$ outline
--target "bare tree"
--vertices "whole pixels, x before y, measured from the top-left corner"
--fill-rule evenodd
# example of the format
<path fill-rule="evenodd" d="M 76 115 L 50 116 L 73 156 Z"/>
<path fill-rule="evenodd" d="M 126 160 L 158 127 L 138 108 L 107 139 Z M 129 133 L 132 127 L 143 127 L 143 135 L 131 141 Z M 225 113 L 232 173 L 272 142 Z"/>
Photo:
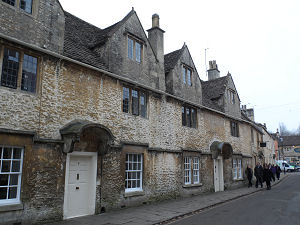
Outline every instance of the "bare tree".
<path fill-rule="evenodd" d="M 281 136 L 288 136 L 292 135 L 292 132 L 287 129 L 286 125 L 282 122 L 280 122 L 279 125 L 279 131 Z"/>

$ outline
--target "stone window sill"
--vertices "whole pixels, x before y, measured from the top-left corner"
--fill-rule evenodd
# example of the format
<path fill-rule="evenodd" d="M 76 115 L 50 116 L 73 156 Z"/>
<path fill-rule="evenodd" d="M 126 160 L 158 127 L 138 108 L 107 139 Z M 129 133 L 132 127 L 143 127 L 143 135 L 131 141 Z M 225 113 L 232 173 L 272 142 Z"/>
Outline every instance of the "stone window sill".
<path fill-rule="evenodd" d="M 145 195 L 144 191 L 134 191 L 132 192 L 125 192 L 124 197 L 130 197 L 141 196 Z"/>
<path fill-rule="evenodd" d="M 200 183 L 197 183 L 199 184 L 191 184 L 181 186 L 184 188 L 200 187 L 204 184 Z"/>
<path fill-rule="evenodd" d="M 13 204 L 10 204 L 0 205 L 0 212 L 6 212 L 10 211 L 23 210 L 24 208 L 23 204 L 21 203 L 17 203 Z"/>
<path fill-rule="evenodd" d="M 242 178 L 238 178 L 240 179 L 235 179 L 232 181 L 243 181 L 245 179 Z"/>

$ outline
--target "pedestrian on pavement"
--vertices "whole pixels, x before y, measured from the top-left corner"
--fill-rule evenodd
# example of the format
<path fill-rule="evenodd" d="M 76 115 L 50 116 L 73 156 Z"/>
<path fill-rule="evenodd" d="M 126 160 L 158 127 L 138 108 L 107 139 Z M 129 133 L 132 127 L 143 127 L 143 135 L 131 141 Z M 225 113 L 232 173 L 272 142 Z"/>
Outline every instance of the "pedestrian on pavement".
<path fill-rule="evenodd" d="M 255 165 L 254 174 L 256 178 L 256 183 L 255 187 L 258 188 L 258 184 L 260 184 L 262 189 L 263 185 L 263 169 L 259 162 L 258 162 L 256 166 Z"/>
<path fill-rule="evenodd" d="M 270 169 L 268 164 L 264 164 L 263 175 L 264 181 L 266 182 L 267 190 L 270 190 L 271 189 L 271 185 L 272 173 Z"/>
<path fill-rule="evenodd" d="M 276 168 L 276 175 L 278 181 L 280 178 L 280 173 L 282 172 L 279 166 L 277 164 L 275 168 Z"/>
<path fill-rule="evenodd" d="M 248 163 L 247 165 L 247 169 L 246 167 L 245 173 L 247 177 L 248 181 L 248 188 L 251 187 L 252 187 L 252 183 L 253 171 L 251 167 L 249 167 Z"/>
<path fill-rule="evenodd" d="M 275 182 L 276 170 L 275 166 L 274 165 L 273 163 L 270 168 L 270 169 L 272 173 L 272 178 L 273 182 Z"/>

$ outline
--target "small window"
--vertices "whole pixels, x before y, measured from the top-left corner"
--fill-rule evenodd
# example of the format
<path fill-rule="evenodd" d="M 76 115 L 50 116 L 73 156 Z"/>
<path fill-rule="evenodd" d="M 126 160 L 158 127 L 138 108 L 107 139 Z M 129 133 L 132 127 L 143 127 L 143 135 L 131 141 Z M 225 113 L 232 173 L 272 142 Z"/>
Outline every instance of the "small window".
<path fill-rule="evenodd" d="M 182 125 L 185 126 L 195 128 L 197 128 L 197 110 L 194 108 L 186 106 L 182 106 Z"/>
<path fill-rule="evenodd" d="M 146 100 L 147 102 L 146 94 L 142 92 L 140 92 L 140 113 L 141 111 L 140 115 L 145 118 L 147 117 L 147 104 Z"/>
<path fill-rule="evenodd" d="M 228 90 L 228 97 L 230 101 L 231 104 L 235 104 L 235 92 L 232 90 Z"/>
<path fill-rule="evenodd" d="M 200 174 L 199 167 L 200 169 L 199 162 L 199 157 L 184 157 L 184 184 L 186 185 L 195 184 L 199 184 L 200 182 Z"/>
<path fill-rule="evenodd" d="M 233 178 L 234 180 L 241 179 L 243 178 L 242 171 L 242 160 L 240 159 L 231 159 L 233 160 L 232 162 L 233 174 Z"/>
<path fill-rule="evenodd" d="M 3 58 L 2 62 L 1 79 L 1 86 L 2 86 L 14 89 L 20 89 L 24 91 L 35 93 L 36 92 L 37 76 L 38 59 L 35 57 L 29 55 L 22 52 L 19 52 L 15 50 L 7 48 L 4 48 Z M 23 63 L 20 63 L 20 58 L 22 58 Z"/>
<path fill-rule="evenodd" d="M 19 52 L 5 48 L 4 51 L 3 63 L 2 67 L 1 84 L 3 86 L 15 89 L 17 88 L 17 84 L 19 67 Z"/>
<path fill-rule="evenodd" d="M 238 123 L 233 121 L 230 122 L 231 128 L 231 135 L 235 137 L 239 137 L 239 132 Z"/>
<path fill-rule="evenodd" d="M 233 178 L 234 180 L 237 179 L 237 163 L 236 159 L 233 159 L 233 167 L 232 165 L 233 169 Z"/>
<path fill-rule="evenodd" d="M 141 44 L 137 42 L 136 43 L 136 60 L 137 62 L 141 62 Z"/>
<path fill-rule="evenodd" d="M 182 75 L 183 83 L 186 84 L 186 70 L 184 66 L 182 69 Z"/>
<path fill-rule="evenodd" d="M 33 1 L 31 0 L 17 0 L 19 1 L 13 0 L 2 0 L 2 2 L 4 2 L 12 6 L 16 6 L 19 5 L 20 9 L 21 9 L 30 14 L 32 14 L 32 5 Z"/>
<path fill-rule="evenodd" d="M 133 89 L 127 87 L 123 87 L 123 98 L 122 111 L 126 113 L 130 113 L 134 115 L 139 115 L 145 118 L 147 118 L 147 94 L 144 92 L 139 90 Z"/>
<path fill-rule="evenodd" d="M 184 160 L 184 184 L 191 184 L 191 157 L 185 157 Z"/>
<path fill-rule="evenodd" d="M 186 83 L 190 86 L 192 86 L 192 70 L 186 66 L 184 65 L 183 64 L 182 71 L 182 75 L 183 83 L 186 84 Z"/>
<path fill-rule="evenodd" d="M 254 143 L 254 135 L 252 127 L 251 130 L 251 142 Z"/>
<path fill-rule="evenodd" d="M 132 90 L 132 114 L 135 115 L 139 115 L 139 100 L 138 91 L 134 90 Z"/>
<path fill-rule="evenodd" d="M 194 157 L 193 160 L 193 182 L 194 184 L 198 184 L 200 182 L 199 169 L 199 159 L 198 157 Z"/>
<path fill-rule="evenodd" d="M 128 37 L 128 58 L 135 61 L 140 63 L 142 60 L 142 46 L 141 42 L 137 41 L 137 40 L 130 37 Z"/>
<path fill-rule="evenodd" d="M 126 192 L 135 191 L 142 191 L 142 183 L 143 163 L 143 159 L 142 154 L 126 154 L 126 159 L 125 166 L 126 164 L 125 173 L 125 190 Z"/>
<path fill-rule="evenodd" d="M 26 12 L 30 14 L 32 13 L 32 0 L 20 0 L 20 8 L 24 10 Z"/>
<path fill-rule="evenodd" d="M 22 174 L 23 149 L 15 147 L 8 147 L 0 146 L 0 205 L 3 204 L 15 203 L 20 201 L 21 178 Z"/>
<path fill-rule="evenodd" d="M 123 87 L 123 112 L 124 112 L 128 113 L 129 111 L 129 88 L 125 87 Z"/>
<path fill-rule="evenodd" d="M 132 39 L 128 38 L 128 57 L 129 59 L 133 59 L 133 51 L 134 53 L 133 49 L 133 45 L 134 43 Z"/>
<path fill-rule="evenodd" d="M 21 90 L 23 90 L 31 92 L 35 92 L 36 91 L 36 87 L 37 69 L 37 58 L 24 54 L 23 64 L 22 71 L 22 77 Z"/>
<path fill-rule="evenodd" d="M 15 0 L 1 0 L 4 2 L 12 6 L 15 6 Z"/>

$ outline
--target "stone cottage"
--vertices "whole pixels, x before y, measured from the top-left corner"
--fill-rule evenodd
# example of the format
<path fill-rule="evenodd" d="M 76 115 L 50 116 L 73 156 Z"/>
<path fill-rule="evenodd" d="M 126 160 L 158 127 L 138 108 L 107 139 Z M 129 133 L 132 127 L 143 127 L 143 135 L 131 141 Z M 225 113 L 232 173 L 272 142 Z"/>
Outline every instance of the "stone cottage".
<path fill-rule="evenodd" d="M 160 27 L 158 14 L 153 15 L 151 28 L 145 32 L 137 15 L 133 9 L 121 20 L 108 28 L 100 29 L 63 10 L 58 0 L 1 0 L 0 5 L 0 68 L 1 76 L 0 95 L 0 224 L 21 224 L 41 223 L 100 213 L 108 210 L 211 191 L 218 191 L 243 185 L 244 171 L 247 164 L 255 164 L 264 133 L 240 110 L 240 100 L 231 75 L 221 77 L 215 61 L 210 62 L 209 81 L 201 81 L 187 46 L 165 55 L 164 50 L 164 30 Z"/>

